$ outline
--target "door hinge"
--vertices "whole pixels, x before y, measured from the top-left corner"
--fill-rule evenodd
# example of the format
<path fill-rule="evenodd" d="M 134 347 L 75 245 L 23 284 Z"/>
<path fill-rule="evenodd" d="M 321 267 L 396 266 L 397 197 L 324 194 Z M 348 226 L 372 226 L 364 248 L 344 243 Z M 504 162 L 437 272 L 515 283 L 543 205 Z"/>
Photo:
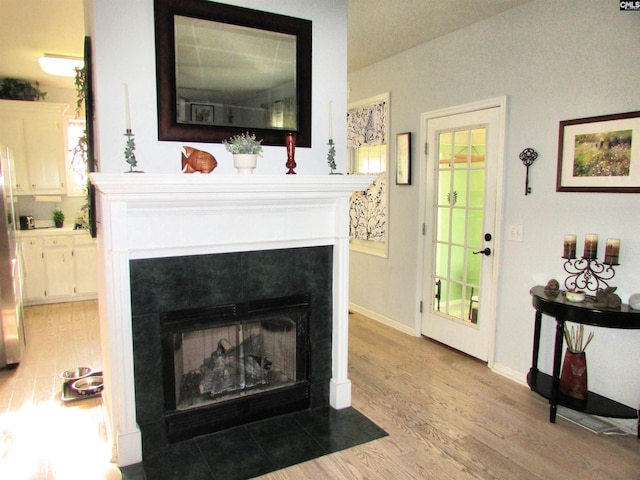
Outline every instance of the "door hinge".
<path fill-rule="evenodd" d="M 429 151 L 429 145 L 426 141 L 425 143 L 424 150 L 424 154 L 427 155 L 428 155 Z"/>
<path fill-rule="evenodd" d="M 423 301 L 420 301 L 419 306 L 419 312 L 422 313 L 423 313 Z"/>
<path fill-rule="evenodd" d="M 422 235 L 425 236 L 426 236 L 426 225 L 424 222 L 422 225 Z"/>

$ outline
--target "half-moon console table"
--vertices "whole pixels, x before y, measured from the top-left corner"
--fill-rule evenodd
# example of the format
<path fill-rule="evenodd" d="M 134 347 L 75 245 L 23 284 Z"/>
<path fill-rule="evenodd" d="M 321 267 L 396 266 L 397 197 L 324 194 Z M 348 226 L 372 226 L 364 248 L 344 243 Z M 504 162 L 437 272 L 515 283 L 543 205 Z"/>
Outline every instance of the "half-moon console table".
<path fill-rule="evenodd" d="M 531 390 L 550 400 L 550 422 L 555 423 L 558 404 L 578 411 L 601 416 L 616 418 L 638 418 L 638 410 L 612 400 L 589 391 L 585 402 L 559 393 L 559 382 L 563 343 L 564 323 L 569 322 L 608 328 L 627 329 L 640 329 L 640 311 L 632 309 L 624 303 L 620 309 L 612 309 L 595 307 L 593 298 L 589 297 L 583 302 L 579 303 L 568 301 L 562 291 L 555 296 L 546 294 L 543 286 L 535 286 L 530 290 L 533 306 L 536 310 L 535 319 L 532 366 L 527 376 L 527 381 Z M 538 370 L 538 357 L 543 313 L 556 319 L 556 329 L 552 377 Z M 640 438 L 640 423 L 638 429 L 638 438 Z"/>

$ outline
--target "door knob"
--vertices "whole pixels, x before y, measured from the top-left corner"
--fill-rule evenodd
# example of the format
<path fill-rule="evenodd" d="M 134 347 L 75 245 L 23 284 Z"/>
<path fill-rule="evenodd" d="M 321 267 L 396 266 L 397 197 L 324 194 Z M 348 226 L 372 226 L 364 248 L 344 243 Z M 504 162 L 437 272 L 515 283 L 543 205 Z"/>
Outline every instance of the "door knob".
<path fill-rule="evenodd" d="M 486 247 L 486 248 L 480 251 L 473 252 L 473 254 L 483 254 L 487 256 L 490 256 L 491 254 L 491 249 L 488 247 Z"/>

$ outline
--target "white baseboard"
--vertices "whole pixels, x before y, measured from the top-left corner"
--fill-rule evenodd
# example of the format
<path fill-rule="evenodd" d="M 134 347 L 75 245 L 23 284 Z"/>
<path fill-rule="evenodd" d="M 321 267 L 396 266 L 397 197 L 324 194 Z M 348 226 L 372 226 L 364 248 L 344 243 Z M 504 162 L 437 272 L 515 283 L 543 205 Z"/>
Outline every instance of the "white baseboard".
<path fill-rule="evenodd" d="M 390 318 L 353 303 L 349 303 L 349 309 L 354 312 L 361 314 L 376 321 L 407 334 L 413 336 L 418 336 L 413 328 L 409 326 L 396 321 Z"/>
<path fill-rule="evenodd" d="M 512 369 L 501 364 L 493 362 L 495 363 L 491 366 L 491 370 L 511 380 L 528 387 L 526 378 L 526 374 Z"/>

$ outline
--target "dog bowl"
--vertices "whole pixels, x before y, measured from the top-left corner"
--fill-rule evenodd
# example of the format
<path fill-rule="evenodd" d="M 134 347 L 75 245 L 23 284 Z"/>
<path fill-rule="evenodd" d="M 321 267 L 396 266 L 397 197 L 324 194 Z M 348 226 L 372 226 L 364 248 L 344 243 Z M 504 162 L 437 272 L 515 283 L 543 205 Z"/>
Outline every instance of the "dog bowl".
<path fill-rule="evenodd" d="M 67 370 L 61 373 L 60 376 L 62 379 L 68 381 L 73 380 L 77 380 L 92 374 L 93 370 L 88 367 L 78 367 L 73 369 Z"/>
<path fill-rule="evenodd" d="M 570 291 L 570 290 L 566 292 L 566 299 L 572 302 L 582 302 L 585 300 L 586 296 L 585 292 L 581 291 Z"/>
<path fill-rule="evenodd" d="M 72 389 L 81 395 L 89 395 L 101 392 L 103 388 L 103 376 L 93 375 L 95 376 L 90 376 L 84 377 L 75 381 L 72 385 Z"/>

